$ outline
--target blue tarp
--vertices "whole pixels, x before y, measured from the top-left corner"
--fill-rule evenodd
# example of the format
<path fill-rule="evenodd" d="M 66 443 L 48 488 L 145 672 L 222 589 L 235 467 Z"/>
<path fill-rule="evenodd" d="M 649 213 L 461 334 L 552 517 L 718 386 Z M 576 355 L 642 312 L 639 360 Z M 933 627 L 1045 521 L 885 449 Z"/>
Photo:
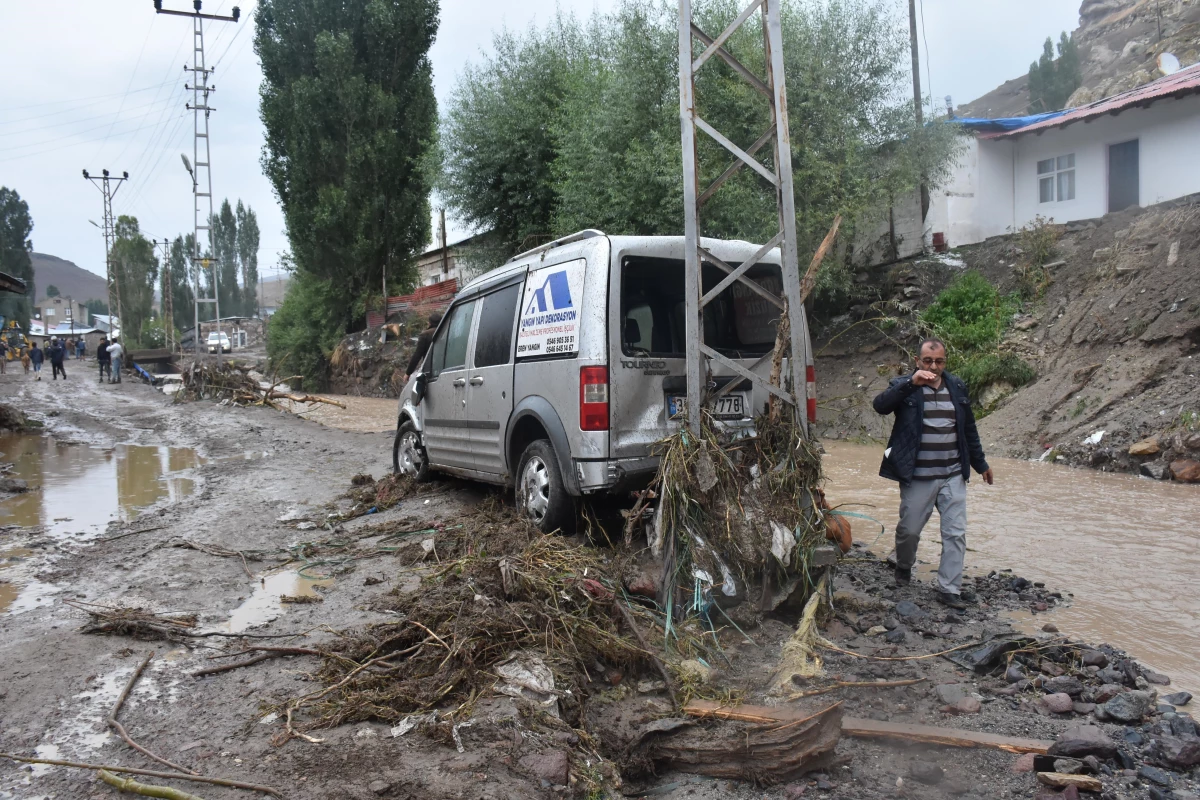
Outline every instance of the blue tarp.
<path fill-rule="evenodd" d="M 1061 116 L 1074 109 L 1065 109 L 1063 110 L 1025 116 L 990 119 L 984 118 L 963 118 L 951 117 L 948 121 L 956 123 L 970 129 L 982 132 L 1003 132 L 1016 130 L 1050 119 Z"/>

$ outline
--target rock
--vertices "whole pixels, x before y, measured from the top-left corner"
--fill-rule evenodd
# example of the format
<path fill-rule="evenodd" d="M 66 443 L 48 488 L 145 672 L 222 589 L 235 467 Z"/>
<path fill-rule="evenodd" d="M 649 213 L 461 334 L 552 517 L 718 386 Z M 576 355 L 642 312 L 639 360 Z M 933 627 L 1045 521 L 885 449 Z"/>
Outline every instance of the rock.
<path fill-rule="evenodd" d="M 568 781 L 569 765 L 569 756 L 565 750 L 553 750 L 542 754 L 533 754 L 522 757 L 519 761 L 520 766 L 537 777 L 548 782 L 553 785 L 566 785 Z"/>
<path fill-rule="evenodd" d="M 1038 320 L 1031 316 L 1022 319 L 1014 324 L 1014 328 L 1021 331 L 1026 331 L 1038 326 Z"/>
<path fill-rule="evenodd" d="M 1173 735 L 1184 738 L 1196 736 L 1198 733 L 1195 721 L 1189 715 L 1180 714 L 1175 716 L 1170 721 L 1170 728 Z"/>
<path fill-rule="evenodd" d="M 903 628 L 897 628 L 887 632 L 884 637 L 886 642 L 894 644 L 898 644 L 904 642 L 907 634 Z"/>
<path fill-rule="evenodd" d="M 1200 450 L 1200 432 L 1198 432 L 1185 436 L 1181 442 L 1182 446 L 1190 450 Z"/>
<path fill-rule="evenodd" d="M 1094 666 L 1100 668 L 1108 666 L 1109 661 L 1107 655 L 1101 651 L 1097 650 L 1087 650 L 1082 657 L 1082 664 L 1085 666 Z"/>
<path fill-rule="evenodd" d="M 1180 691 L 1160 697 L 1160 700 L 1173 706 L 1183 706 L 1188 704 L 1192 700 L 1192 695 L 1188 692 L 1184 691 Z"/>
<path fill-rule="evenodd" d="M 1075 702 L 1073 705 L 1073 709 L 1076 714 L 1084 715 L 1091 714 L 1096 708 L 1096 704 L 1088 702 Z"/>
<path fill-rule="evenodd" d="M 1047 623 L 1042 626 L 1042 631 L 1049 633 L 1058 633 L 1059 629 L 1053 623 Z"/>
<path fill-rule="evenodd" d="M 1169 476 L 1168 466 L 1161 462 L 1150 462 L 1141 464 L 1139 470 L 1141 475 L 1156 480 L 1166 480 Z"/>
<path fill-rule="evenodd" d="M 388 794 L 392 788 L 391 784 L 382 780 L 376 780 L 371 782 L 368 786 L 369 791 L 376 795 L 382 796 Z"/>
<path fill-rule="evenodd" d="M 1126 682 L 1126 677 L 1124 672 L 1111 667 L 1100 669 L 1096 676 L 1105 684 L 1117 685 L 1118 687 L 1123 686 Z"/>
<path fill-rule="evenodd" d="M 1083 692 L 1084 688 L 1082 682 L 1078 679 L 1071 676 L 1063 676 L 1049 679 L 1043 683 L 1043 690 L 1050 693 L 1064 693 L 1076 698 Z"/>
<path fill-rule="evenodd" d="M 898 603 L 895 608 L 896 613 L 902 618 L 913 618 L 927 615 L 917 604 L 906 600 Z"/>
<path fill-rule="evenodd" d="M 887 628 L 881 625 L 877 625 L 868 629 L 865 634 L 869 636 L 876 636 L 887 633 Z"/>
<path fill-rule="evenodd" d="M 901 625 L 898 620 L 891 617 L 889 617 L 884 620 L 882 624 L 885 629 L 889 631 L 894 630 Z"/>
<path fill-rule="evenodd" d="M 1114 757 L 1117 751 L 1117 746 L 1098 726 L 1087 724 L 1073 725 L 1062 733 L 1048 751 L 1050 755 L 1074 757 L 1078 758 L 1090 755 L 1106 760 Z"/>
<path fill-rule="evenodd" d="M 934 785 L 940 783 L 944 777 L 944 771 L 940 765 L 930 762 L 914 761 L 909 764 L 909 775 L 916 781 L 929 785 Z"/>
<path fill-rule="evenodd" d="M 1005 679 L 1009 684 L 1015 684 L 1025 679 L 1025 674 L 1017 665 L 1012 665 L 1006 670 Z"/>
<path fill-rule="evenodd" d="M 1099 793 L 1103 788 L 1100 780 L 1092 776 L 1059 773 L 1055 772 L 1039 772 L 1036 779 L 1041 783 L 1056 788 L 1064 789 L 1072 786 L 1080 790 Z"/>
<path fill-rule="evenodd" d="M 1049 711 L 1059 714 L 1071 713 L 1074 709 L 1074 704 L 1070 696 L 1065 693 L 1053 693 L 1043 696 L 1041 700 Z"/>
<path fill-rule="evenodd" d="M 1157 455 L 1160 451 L 1160 444 L 1157 436 L 1134 443 L 1128 448 L 1128 454 L 1136 457 L 1140 457 Z"/>
<path fill-rule="evenodd" d="M 1143 765 L 1138 771 L 1138 776 L 1161 786 L 1170 787 L 1173 782 L 1170 776 L 1164 771 L 1158 768 L 1148 765 Z"/>
<path fill-rule="evenodd" d="M 1128 691 L 1116 696 L 1104 703 L 1103 708 L 1108 717 L 1127 724 L 1141 723 L 1142 719 L 1151 706 L 1151 696 L 1148 692 L 1138 691 Z"/>
<path fill-rule="evenodd" d="M 1151 750 L 1158 761 L 1174 769 L 1186 771 L 1200 765 L 1200 738 L 1190 737 L 1162 736 L 1153 741 Z"/>
<path fill-rule="evenodd" d="M 1169 467 L 1172 478 L 1177 481 L 1191 483 L 1196 483 L 1200 482 L 1200 462 L 1190 459 L 1180 459 L 1171 462 Z"/>
<path fill-rule="evenodd" d="M 639 693 L 647 694 L 665 691 L 667 687 L 664 681 L 660 680 L 642 680 L 637 685 L 637 689 Z"/>
<path fill-rule="evenodd" d="M 1059 758 L 1054 760 L 1054 772 L 1066 774 L 1078 774 L 1082 772 L 1083 768 L 1083 761 L 1071 758 Z"/>
<path fill-rule="evenodd" d="M 1100 774 L 1102 767 L 1102 765 L 1099 759 L 1095 756 L 1086 756 L 1082 761 L 1084 771 L 1093 774 Z"/>
<path fill-rule="evenodd" d="M 1011 771 L 1015 773 L 1025 773 L 1034 771 L 1034 763 L 1035 755 L 1032 753 L 1025 753 L 1018 757 L 1011 767 Z"/>
<path fill-rule="evenodd" d="M 1112 247 L 1103 247 L 1095 250 L 1093 254 L 1093 260 L 1099 261 L 1104 260 L 1110 257 L 1112 253 Z"/>
<path fill-rule="evenodd" d="M 29 427 L 29 421 L 23 412 L 13 406 L 5 404 L 0 404 L 0 429 L 5 429 L 17 431 L 22 431 Z"/>
<path fill-rule="evenodd" d="M 1152 670 L 1142 667 L 1141 669 L 1142 675 L 1148 683 L 1158 685 L 1170 685 L 1170 677 L 1164 674 L 1158 673 Z"/>
<path fill-rule="evenodd" d="M 1126 743 L 1135 746 L 1139 746 L 1145 743 L 1145 738 L 1139 730 L 1130 728 L 1125 730 L 1122 735 L 1122 737 Z"/>
<path fill-rule="evenodd" d="M 25 480 L 14 478 L 0 478 L 0 493 L 25 493 L 28 489 L 27 484 Z"/>
<path fill-rule="evenodd" d="M 955 713 L 966 714 L 975 714 L 980 712 L 982 707 L 981 701 L 973 697 L 966 697 L 956 702 L 952 707 Z"/>
<path fill-rule="evenodd" d="M 943 704 L 952 705 L 969 696 L 971 690 L 970 686 L 962 684 L 943 684 L 935 687 L 935 692 L 938 698 Z"/>
<path fill-rule="evenodd" d="M 702 684 L 707 684 L 711 678 L 712 670 L 697 660 L 689 659 L 681 662 L 678 666 L 678 671 L 682 679 L 691 679 Z"/>

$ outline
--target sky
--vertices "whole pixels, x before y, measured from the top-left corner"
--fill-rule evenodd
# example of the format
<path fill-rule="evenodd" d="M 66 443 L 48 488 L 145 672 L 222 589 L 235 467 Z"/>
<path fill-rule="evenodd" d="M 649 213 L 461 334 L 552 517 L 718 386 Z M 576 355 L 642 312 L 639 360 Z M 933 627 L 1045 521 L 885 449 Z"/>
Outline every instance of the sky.
<path fill-rule="evenodd" d="M 155 14 L 151 0 L 3 0 L 0 9 L 0 133 L 0 185 L 17 190 L 31 208 L 34 250 L 67 259 L 97 274 L 105 273 L 102 233 L 90 222 L 102 222 L 102 196 L 81 172 L 131 173 L 114 195 L 114 213 L 136 215 L 146 236 L 160 240 L 193 230 L 191 183 L 179 155 L 192 156 L 192 114 L 183 107 L 192 95 L 183 88 L 191 76 L 182 69 L 190 61 L 191 20 Z M 961 105 L 1026 72 L 1046 37 L 1077 27 L 1079 0 L 917 0 L 925 21 L 921 45 L 923 89 L 941 104 L 947 94 Z M 240 199 L 256 211 L 261 232 L 260 273 L 274 274 L 287 245 L 282 213 L 259 164 L 264 135 L 257 108 L 261 72 L 252 45 L 252 12 L 257 0 L 241 0 L 240 23 L 206 23 L 208 63 L 214 64 L 211 128 L 214 201 Z M 436 98 L 443 108 L 463 67 L 489 48 L 494 32 L 544 23 L 559 9 L 583 16 L 612 9 L 618 0 L 442 0 L 442 22 L 431 54 Z M 237 0 L 203 0 L 205 13 L 228 14 Z M 451 217 L 448 226 L 451 243 L 469 232 Z M 190 0 L 164 0 L 164 7 L 188 11 Z M 907 20 L 906 2 L 895 1 L 899 20 Z"/>

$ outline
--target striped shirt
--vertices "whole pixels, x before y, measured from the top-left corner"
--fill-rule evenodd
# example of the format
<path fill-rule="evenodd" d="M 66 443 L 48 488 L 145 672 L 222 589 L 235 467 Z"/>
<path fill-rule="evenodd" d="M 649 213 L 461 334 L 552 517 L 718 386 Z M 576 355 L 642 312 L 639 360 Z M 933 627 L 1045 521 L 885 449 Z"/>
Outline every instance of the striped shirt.
<path fill-rule="evenodd" d="M 952 397 L 944 381 L 939 390 L 927 385 L 922 387 L 924 403 L 922 434 L 920 446 L 913 475 L 914 479 L 943 479 L 962 473 L 957 440 L 956 413 Z"/>

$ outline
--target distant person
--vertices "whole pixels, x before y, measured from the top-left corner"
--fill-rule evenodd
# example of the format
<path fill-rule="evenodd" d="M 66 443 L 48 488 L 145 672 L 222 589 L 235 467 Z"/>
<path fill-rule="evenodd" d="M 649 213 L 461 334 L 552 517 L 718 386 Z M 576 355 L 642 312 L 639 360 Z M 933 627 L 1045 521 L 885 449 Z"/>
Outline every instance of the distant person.
<path fill-rule="evenodd" d="M 9 349 L 7 344 L 0 338 L 0 374 L 4 374 L 6 371 L 7 358 Z"/>
<path fill-rule="evenodd" d="M 99 370 L 99 382 L 103 383 L 106 376 L 111 380 L 111 358 L 108 353 L 109 343 L 106 335 L 102 337 L 96 351 Z"/>
<path fill-rule="evenodd" d="M 65 357 L 68 361 L 74 349 L 74 338 L 66 338 L 64 349 L 65 353 Z"/>
<path fill-rule="evenodd" d="M 428 328 L 419 335 L 415 351 L 408 364 L 404 380 L 405 384 L 420 365 L 431 345 L 434 335 L 442 317 L 441 312 L 434 312 L 428 315 Z"/>
<path fill-rule="evenodd" d="M 935 507 L 939 512 L 942 550 L 936 582 L 937 598 L 943 604 L 958 610 L 967 608 L 960 595 L 966 548 L 966 484 L 973 467 L 990 486 L 994 475 L 985 458 L 965 384 L 957 377 L 945 371 L 946 347 L 939 339 L 928 339 L 922 342 L 914 372 L 892 380 L 888 388 L 874 398 L 873 407 L 881 415 L 896 415 L 879 475 L 900 482 L 900 510 L 895 532 L 896 563 L 895 580 L 897 586 L 909 585 L 921 534 Z"/>
<path fill-rule="evenodd" d="M 76 348 L 77 359 L 81 361 L 84 357 L 86 352 L 86 342 L 84 338 L 80 337 L 76 342 L 75 348 Z"/>
<path fill-rule="evenodd" d="M 123 347 L 114 336 L 108 347 L 108 355 L 111 360 L 111 366 L 110 383 L 121 383 L 121 371 L 123 355 Z"/>
<path fill-rule="evenodd" d="M 49 349 L 47 355 L 49 356 L 52 366 L 52 379 L 56 381 L 60 373 L 65 381 L 66 379 L 64 361 L 67 351 L 61 339 L 53 341 Z"/>
<path fill-rule="evenodd" d="M 40 373 L 44 359 L 44 354 L 43 350 L 39 348 L 36 342 L 33 342 L 29 354 L 29 359 L 35 376 L 35 380 L 40 381 Z"/>

